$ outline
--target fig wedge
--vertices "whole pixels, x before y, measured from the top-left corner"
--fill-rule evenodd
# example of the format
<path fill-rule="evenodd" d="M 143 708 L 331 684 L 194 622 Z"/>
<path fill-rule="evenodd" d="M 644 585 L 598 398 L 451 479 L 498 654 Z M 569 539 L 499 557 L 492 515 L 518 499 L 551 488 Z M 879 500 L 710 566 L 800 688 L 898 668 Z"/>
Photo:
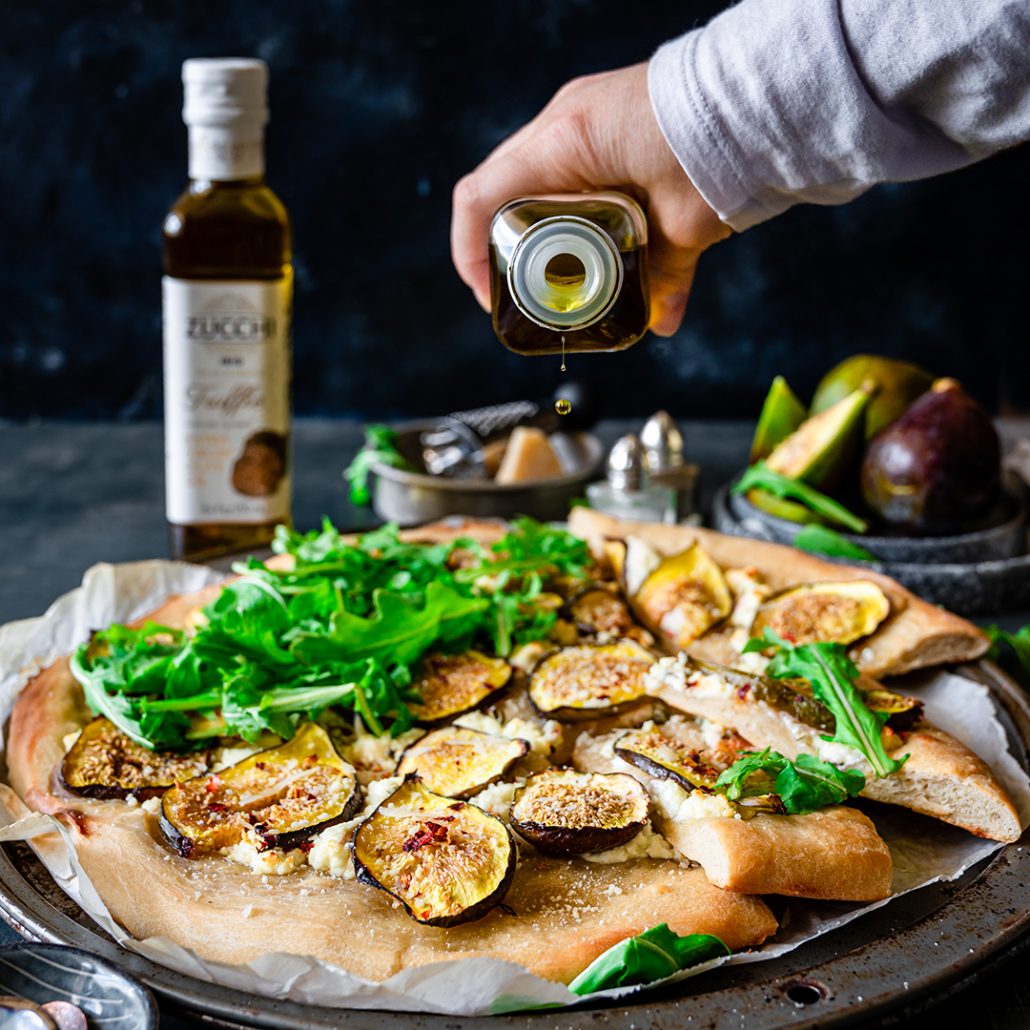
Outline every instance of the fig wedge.
<path fill-rule="evenodd" d="M 430 791 L 447 797 L 462 799 L 470 797 L 503 777 L 510 767 L 530 750 L 529 742 L 520 738 L 512 738 L 456 726 L 447 726 L 430 732 L 410 745 L 401 755 L 395 773 L 401 777 L 416 772 Z"/>
<path fill-rule="evenodd" d="M 878 585 L 870 580 L 852 580 L 837 582 L 821 582 L 799 586 L 772 597 L 760 607 L 751 629 L 752 635 L 759 637 L 767 626 L 792 643 L 801 644 L 822 641 L 849 644 L 871 634 L 890 615 L 890 602 Z"/>
<path fill-rule="evenodd" d="M 660 559 L 651 571 L 647 571 L 655 559 L 641 546 L 634 547 L 632 537 L 628 544 L 624 569 L 624 583 L 631 608 L 648 628 L 658 633 L 667 644 L 676 649 L 685 648 L 712 627 L 730 614 L 733 606 L 732 594 L 721 569 L 700 544 L 695 543 L 682 552 Z"/>
<path fill-rule="evenodd" d="M 529 686 L 529 698 L 542 715 L 564 721 L 584 720 L 612 714 L 645 696 L 645 676 L 655 657 L 646 649 L 632 640 L 624 639 L 612 644 L 598 645 L 580 645 L 564 648 L 542 660 L 532 674 Z"/>
<path fill-rule="evenodd" d="M 614 746 L 615 754 L 658 779 L 672 779 L 689 790 L 696 788 L 714 788 L 719 774 L 718 770 L 702 759 L 699 752 L 655 729 L 628 731 L 616 740 Z"/>
<path fill-rule="evenodd" d="M 326 731 L 314 723 L 305 723 L 287 743 L 257 753 L 216 774 L 200 776 L 171 788 L 163 796 L 160 827 L 171 846 L 188 858 L 212 853 L 241 842 L 253 830 L 265 847 L 294 848 L 328 826 L 350 819 L 361 807 L 361 794 L 354 769 L 338 755 Z"/>
<path fill-rule="evenodd" d="M 574 597 L 566 604 L 565 615 L 576 627 L 579 632 L 585 635 L 594 636 L 601 633 L 614 637 L 623 637 L 635 627 L 628 608 L 621 598 L 602 587 L 591 587 Z"/>
<path fill-rule="evenodd" d="M 124 734 L 107 718 L 99 715 L 86 725 L 63 759 L 60 769 L 61 782 L 69 791 L 84 796 L 101 799 L 125 798 L 131 795 L 141 800 L 159 796 L 176 783 L 204 774 L 210 766 L 211 752 L 207 750 L 188 753 L 156 752 L 143 747 Z"/>
<path fill-rule="evenodd" d="M 382 890 L 399 900 L 413 919 L 428 926 L 448 927 L 480 918 L 502 901 L 514 876 L 517 854 L 513 837 L 504 823 L 476 806 L 429 791 L 417 774 L 408 774 L 402 784 L 359 826 L 354 838 L 354 864 L 356 880 Z"/>
<path fill-rule="evenodd" d="M 511 665 L 501 659 L 489 657 L 473 650 L 458 655 L 430 654 L 423 659 L 420 674 L 413 685 L 420 698 L 418 702 L 411 702 L 409 706 L 416 720 L 423 725 L 437 723 L 478 707 L 506 687 L 512 675 Z"/>
<path fill-rule="evenodd" d="M 573 855 L 599 852 L 622 846 L 634 838 L 648 822 L 648 794 L 635 778 L 623 773 L 588 773 L 567 769 L 551 769 L 531 776 L 523 787 L 516 791 L 509 815 L 511 826 L 526 840 L 542 851 L 562 855 Z"/>

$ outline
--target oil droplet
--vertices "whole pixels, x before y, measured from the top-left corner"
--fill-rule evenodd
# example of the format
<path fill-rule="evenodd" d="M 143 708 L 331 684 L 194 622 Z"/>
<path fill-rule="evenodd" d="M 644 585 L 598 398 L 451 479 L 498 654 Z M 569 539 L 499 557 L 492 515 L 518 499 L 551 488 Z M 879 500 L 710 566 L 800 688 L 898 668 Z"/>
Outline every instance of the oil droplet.
<path fill-rule="evenodd" d="M 566 343 L 565 336 L 564 333 L 561 337 L 561 344 L 562 348 L 561 357 L 562 357 L 560 371 L 565 373 L 566 369 L 566 364 L 565 347 Z"/>
<path fill-rule="evenodd" d="M 559 398 L 555 400 L 554 407 L 558 415 L 565 416 L 571 413 L 572 409 L 572 404 L 567 398 Z"/>

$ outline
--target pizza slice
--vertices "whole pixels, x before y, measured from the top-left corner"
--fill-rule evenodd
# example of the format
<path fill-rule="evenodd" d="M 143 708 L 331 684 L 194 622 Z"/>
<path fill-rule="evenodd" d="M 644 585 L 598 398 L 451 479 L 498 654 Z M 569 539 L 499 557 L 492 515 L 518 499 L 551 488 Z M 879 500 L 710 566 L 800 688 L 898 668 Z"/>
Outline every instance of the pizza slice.
<path fill-rule="evenodd" d="M 988 646 L 981 632 L 966 621 L 921 601 L 888 578 L 815 559 L 789 548 L 682 527 L 623 522 L 577 508 L 570 521 L 598 555 L 614 563 L 631 608 L 674 656 L 660 661 L 647 691 L 673 709 L 735 728 L 758 748 L 771 748 L 791 761 L 804 752 L 866 774 L 863 796 L 900 805 L 1002 842 L 1019 839 L 1022 828 L 1013 804 L 986 764 L 958 741 L 927 722 L 917 701 L 884 689 L 872 676 L 978 657 Z M 765 676 L 777 640 L 785 651 L 820 648 L 838 670 L 822 686 L 822 697 L 804 675 Z M 866 745 L 855 749 L 856 735 L 845 736 L 844 721 L 864 720 Z M 848 711 L 827 704 L 827 693 L 853 698 Z M 766 653 L 746 651 L 751 638 L 763 636 L 770 646 Z M 862 676 L 847 675 L 851 661 Z"/>

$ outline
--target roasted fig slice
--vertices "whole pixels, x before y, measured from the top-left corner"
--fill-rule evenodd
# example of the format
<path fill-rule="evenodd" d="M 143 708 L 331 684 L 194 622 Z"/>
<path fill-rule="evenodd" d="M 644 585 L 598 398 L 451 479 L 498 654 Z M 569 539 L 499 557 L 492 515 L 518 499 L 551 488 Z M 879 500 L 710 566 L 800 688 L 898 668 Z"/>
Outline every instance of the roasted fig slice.
<path fill-rule="evenodd" d="M 672 779 L 688 789 L 701 787 L 710 789 L 714 787 L 719 774 L 718 770 L 703 760 L 699 752 L 655 729 L 628 731 L 615 741 L 614 748 L 616 755 L 659 779 Z"/>
<path fill-rule="evenodd" d="M 476 806 L 429 791 L 417 774 L 408 774 L 402 784 L 359 826 L 354 839 L 354 864 L 356 879 L 395 896 L 417 922 L 432 926 L 447 927 L 480 918 L 503 900 L 515 872 L 517 854 L 513 837 L 504 823 Z"/>
<path fill-rule="evenodd" d="M 489 657 L 473 650 L 458 655 L 430 654 L 423 658 L 421 672 L 413 686 L 421 699 L 408 705 L 418 722 L 429 725 L 450 718 L 477 707 L 504 688 L 512 675 L 512 668 L 502 659 Z"/>
<path fill-rule="evenodd" d="M 529 842 L 541 850 L 554 854 L 571 855 L 604 851 L 624 845 L 643 829 L 648 819 L 648 794 L 637 780 L 624 773 L 588 773 L 567 769 L 552 769 L 531 776 L 523 787 L 516 791 L 509 817 L 513 828 Z"/>
<path fill-rule="evenodd" d="M 430 791 L 452 798 L 468 798 L 500 779 L 516 760 L 528 753 L 530 746 L 527 741 L 455 726 L 447 726 L 430 732 L 410 745 L 402 754 L 395 775 L 405 776 L 416 772 Z"/>
<path fill-rule="evenodd" d="M 93 719 L 85 726 L 63 760 L 60 772 L 63 785 L 71 792 L 88 797 L 104 799 L 124 798 L 131 795 L 141 800 L 161 795 L 176 783 L 201 775 L 209 768 L 212 753 L 208 750 L 185 754 L 152 751 L 143 747 L 124 734 L 109 720 L 101 716 Z"/>
<path fill-rule="evenodd" d="M 169 789 L 163 797 L 160 828 L 168 840 L 183 856 L 200 856 L 241 842 L 252 830 L 265 847 L 294 848 L 327 826 L 350 819 L 361 806 L 361 797 L 354 769 L 338 755 L 326 731 L 313 722 L 300 726 L 292 739 L 281 745 L 261 751 L 218 773 L 200 776 Z"/>
<path fill-rule="evenodd" d="M 822 641 L 849 644 L 872 633 L 890 613 L 890 602 L 878 585 L 870 580 L 852 580 L 839 582 L 820 582 L 796 587 L 774 596 L 760 607 L 751 630 L 753 635 L 760 636 L 767 626 L 792 643 L 801 644 Z"/>
<path fill-rule="evenodd" d="M 580 632 L 589 635 L 606 634 L 611 637 L 623 637 L 635 626 L 626 604 L 617 596 L 602 587 L 595 586 L 587 589 L 567 602 L 565 610 L 566 617 L 573 623 Z"/>
<path fill-rule="evenodd" d="M 871 710 L 888 713 L 886 725 L 895 730 L 906 730 L 921 718 L 923 710 L 923 702 L 919 699 L 906 695 L 902 695 L 880 687 L 862 691 L 862 700 Z"/>
<path fill-rule="evenodd" d="M 599 645 L 581 645 L 564 648 L 540 662 L 530 678 L 529 694 L 533 703 L 542 714 L 562 721 L 576 721 L 610 714 L 640 699 L 645 693 L 645 674 L 654 662 L 654 656 L 646 649 L 633 641 L 624 639 L 613 644 Z"/>
<path fill-rule="evenodd" d="M 628 547 L 624 578 L 631 607 L 648 627 L 659 633 L 668 644 L 677 649 L 686 647 L 732 611 L 732 595 L 722 571 L 700 544 L 694 543 L 684 551 L 661 559 L 658 565 L 643 578 L 638 589 L 633 589 L 642 572 L 634 566 L 647 559 L 642 548 Z M 635 552 L 641 552 L 641 558 L 635 558 Z"/>

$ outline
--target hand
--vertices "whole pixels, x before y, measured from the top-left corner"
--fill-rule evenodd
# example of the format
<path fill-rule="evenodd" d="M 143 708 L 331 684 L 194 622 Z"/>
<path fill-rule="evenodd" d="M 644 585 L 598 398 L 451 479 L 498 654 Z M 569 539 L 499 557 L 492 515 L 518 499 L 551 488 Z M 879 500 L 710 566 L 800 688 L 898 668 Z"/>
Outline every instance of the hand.
<path fill-rule="evenodd" d="M 649 220 L 649 253 L 652 331 L 661 336 L 671 336 L 681 324 L 699 255 L 709 246 L 732 232 L 701 197 L 666 142 L 652 111 L 647 86 L 647 64 L 642 64 L 576 79 L 566 84 L 536 118 L 497 147 L 476 170 L 460 180 L 454 189 L 451 236 L 452 256 L 457 271 L 486 311 L 490 306 L 487 240 L 490 220 L 500 204 L 522 195 L 615 188 L 629 193 L 645 205 Z"/>

